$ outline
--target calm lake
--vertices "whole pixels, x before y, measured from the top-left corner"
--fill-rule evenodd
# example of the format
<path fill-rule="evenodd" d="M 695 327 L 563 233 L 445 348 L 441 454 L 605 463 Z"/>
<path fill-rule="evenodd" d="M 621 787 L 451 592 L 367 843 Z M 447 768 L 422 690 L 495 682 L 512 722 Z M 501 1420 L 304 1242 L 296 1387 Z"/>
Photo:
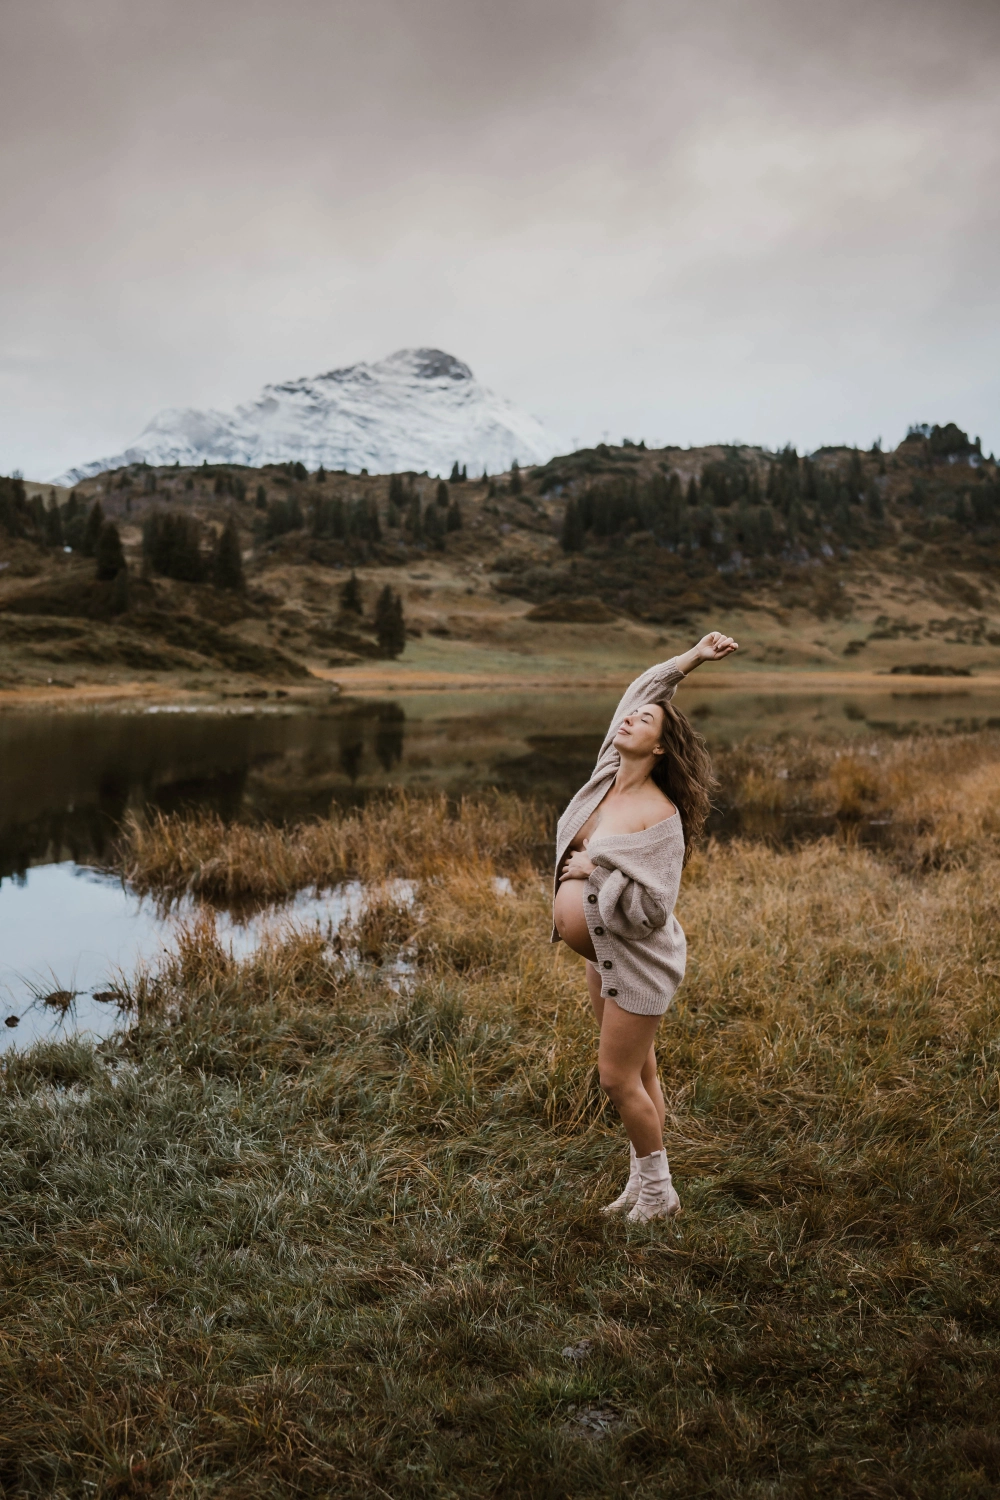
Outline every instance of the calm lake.
<path fill-rule="evenodd" d="M 118 977 L 157 955 L 170 942 L 173 925 L 98 868 L 112 859 L 118 826 L 128 810 L 210 808 L 225 816 L 291 820 L 324 814 L 333 803 L 355 803 L 388 786 L 446 790 L 454 794 L 495 786 L 563 805 L 586 778 L 616 702 L 614 692 L 538 691 L 395 694 L 379 700 L 343 700 L 320 710 L 298 710 L 276 701 L 209 708 L 143 707 L 127 712 L 0 713 L 0 1020 L 18 1020 L 0 1031 L 0 1047 L 71 1030 L 105 1034 L 117 1024 L 115 1001 L 93 998 L 113 993 Z M 1000 694 L 950 682 L 855 693 L 752 693 L 684 687 L 677 700 L 713 745 L 774 741 L 807 733 L 833 739 L 1000 728 Z M 336 924 L 345 909 L 342 895 L 304 898 L 281 919 Z M 224 933 L 237 946 L 256 942 L 259 926 L 228 923 Z M 717 819 L 717 832 L 738 828 L 739 809 L 729 809 Z"/>

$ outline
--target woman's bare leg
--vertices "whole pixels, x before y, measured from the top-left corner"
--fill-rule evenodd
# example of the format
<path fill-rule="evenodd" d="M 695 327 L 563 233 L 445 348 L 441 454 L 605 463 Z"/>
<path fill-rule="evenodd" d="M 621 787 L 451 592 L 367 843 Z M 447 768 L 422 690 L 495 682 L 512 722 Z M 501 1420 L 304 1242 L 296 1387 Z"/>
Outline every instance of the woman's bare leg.
<path fill-rule="evenodd" d="M 665 1117 L 665 1104 L 658 1076 L 654 1045 L 651 1041 L 640 1071 L 640 1082 L 653 1105 L 659 1124 L 661 1146 Z M 601 976 L 595 965 L 588 960 L 586 964 L 587 985 L 591 1004 L 603 1034 L 603 1024 L 605 1012 L 605 1000 L 601 993 Z M 612 1001 L 612 1005 L 619 1014 L 630 1014 L 622 1012 Z"/>
<path fill-rule="evenodd" d="M 643 1074 L 651 1054 L 659 1016 L 640 1016 L 620 1009 L 608 996 L 604 1001 L 598 1060 L 601 1086 L 615 1105 L 638 1156 L 642 1157 L 663 1149 L 663 1118 L 645 1085 Z M 652 1065 L 655 1080 L 655 1056 Z M 662 1094 L 658 1102 L 662 1108 Z"/>

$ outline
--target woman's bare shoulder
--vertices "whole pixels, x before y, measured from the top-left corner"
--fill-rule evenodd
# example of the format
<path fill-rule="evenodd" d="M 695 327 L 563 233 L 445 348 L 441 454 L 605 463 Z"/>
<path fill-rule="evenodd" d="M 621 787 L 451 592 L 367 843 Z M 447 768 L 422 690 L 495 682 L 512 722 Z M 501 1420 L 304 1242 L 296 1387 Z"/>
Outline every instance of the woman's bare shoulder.
<path fill-rule="evenodd" d="M 677 810 L 674 804 L 654 782 L 648 781 L 643 790 L 642 810 L 645 820 L 643 827 L 648 828 L 674 815 Z"/>

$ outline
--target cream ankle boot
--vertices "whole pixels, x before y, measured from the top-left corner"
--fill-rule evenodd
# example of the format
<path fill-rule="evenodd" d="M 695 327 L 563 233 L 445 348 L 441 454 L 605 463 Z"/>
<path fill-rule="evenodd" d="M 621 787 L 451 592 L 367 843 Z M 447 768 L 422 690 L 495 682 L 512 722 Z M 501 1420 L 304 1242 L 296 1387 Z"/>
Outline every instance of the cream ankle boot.
<path fill-rule="evenodd" d="M 678 1214 L 681 1210 L 680 1200 L 672 1184 L 665 1150 L 661 1150 L 636 1159 L 640 1180 L 640 1190 L 637 1200 L 628 1215 L 629 1222 L 639 1223 L 662 1217 L 669 1218 Z"/>
<path fill-rule="evenodd" d="M 623 1212 L 633 1206 L 639 1197 L 641 1185 L 637 1159 L 634 1146 L 630 1144 L 630 1168 L 628 1180 L 624 1190 L 620 1196 L 600 1211 L 605 1214 L 611 1214 Z"/>

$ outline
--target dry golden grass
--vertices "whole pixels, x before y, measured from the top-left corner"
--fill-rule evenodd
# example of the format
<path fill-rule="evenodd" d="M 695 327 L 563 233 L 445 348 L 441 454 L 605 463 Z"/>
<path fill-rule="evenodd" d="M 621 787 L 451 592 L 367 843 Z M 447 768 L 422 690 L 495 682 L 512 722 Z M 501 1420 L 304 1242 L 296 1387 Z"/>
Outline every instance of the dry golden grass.
<path fill-rule="evenodd" d="M 777 745 L 741 747 L 719 756 L 723 800 L 753 818 L 753 813 L 825 815 L 839 820 L 846 826 L 875 819 L 884 829 L 878 842 L 901 862 L 915 868 L 937 868 L 976 858 L 987 848 L 995 850 L 1000 832 L 1000 734 L 984 733 L 939 738 L 881 739 L 848 746 L 796 740 Z"/>
<path fill-rule="evenodd" d="M 546 811 L 512 796 L 495 793 L 450 804 L 446 796 L 414 797 L 402 791 L 373 801 L 360 810 L 332 809 L 329 817 L 287 830 L 267 825 L 228 824 L 214 814 L 156 815 L 148 821 L 130 813 L 123 830 L 122 873 L 137 890 L 171 900 L 187 894 L 218 904 L 248 904 L 280 901 L 305 888 L 323 889 L 347 878 L 378 883 L 394 876 L 424 878 L 483 859 L 508 863 L 544 845 L 552 820 Z"/>
<path fill-rule="evenodd" d="M 463 835 L 443 803 L 406 807 L 420 836 L 391 809 L 351 817 L 368 832 L 369 904 L 336 946 L 314 932 L 285 935 L 238 963 L 217 940 L 210 912 L 192 926 L 161 973 L 137 986 L 138 1025 L 117 1047 L 46 1046 L 6 1064 L 3 1109 L 5 1319 L 0 1350 L 0 1485 L 6 1495 L 460 1497 L 800 1499 L 988 1500 L 1000 1484 L 996 1383 L 1000 1368 L 1000 869 L 997 758 L 970 743 L 956 753 L 946 791 L 937 754 L 893 748 L 875 786 L 882 807 L 923 809 L 910 843 L 878 850 L 831 838 L 789 851 L 746 841 L 704 849 L 687 869 L 679 910 L 691 944 L 688 976 L 659 1033 L 671 1160 L 686 1211 L 677 1223 L 633 1228 L 597 1212 L 622 1183 L 626 1142 L 598 1090 L 581 961 L 548 941 L 548 878 L 510 850 L 534 833 L 533 815 L 501 804 Z M 334 868 L 301 860 L 299 830 L 267 831 L 256 848 L 286 871 Z M 861 774 L 826 762 L 811 779 L 854 797 Z M 191 882 L 186 853 L 161 862 L 171 891 Z M 412 907 L 382 881 L 399 872 L 419 879 Z M 185 823 L 183 850 L 211 848 L 210 834 Z M 590 1339 L 584 1359 L 562 1353 Z"/>

